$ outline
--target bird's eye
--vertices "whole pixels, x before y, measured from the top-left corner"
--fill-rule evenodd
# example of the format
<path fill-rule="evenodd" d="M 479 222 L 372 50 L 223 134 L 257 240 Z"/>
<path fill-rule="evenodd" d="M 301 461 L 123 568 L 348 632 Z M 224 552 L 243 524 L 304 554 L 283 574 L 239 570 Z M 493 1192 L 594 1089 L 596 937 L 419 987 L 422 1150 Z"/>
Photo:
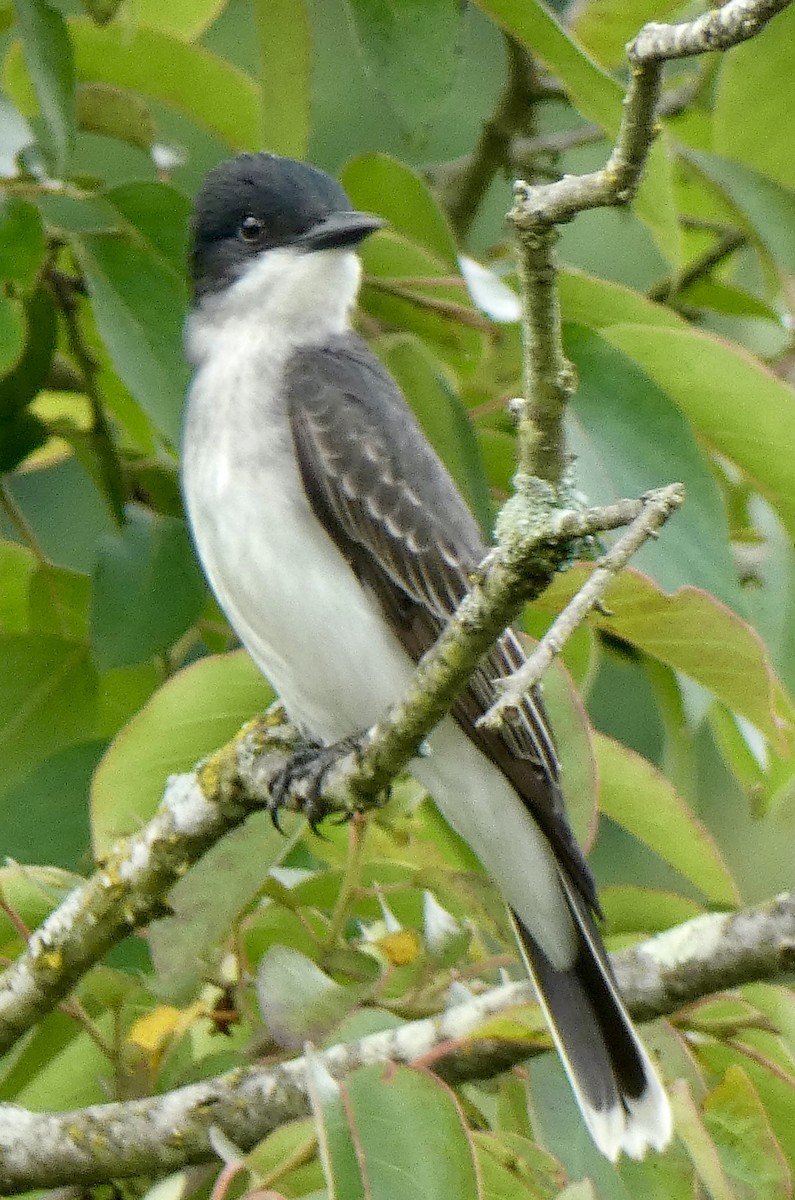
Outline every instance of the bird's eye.
<path fill-rule="evenodd" d="M 258 218 L 252 215 L 247 215 L 242 220 L 239 229 L 240 236 L 244 241 L 252 243 L 257 241 L 263 236 L 265 229 L 263 222 Z"/>

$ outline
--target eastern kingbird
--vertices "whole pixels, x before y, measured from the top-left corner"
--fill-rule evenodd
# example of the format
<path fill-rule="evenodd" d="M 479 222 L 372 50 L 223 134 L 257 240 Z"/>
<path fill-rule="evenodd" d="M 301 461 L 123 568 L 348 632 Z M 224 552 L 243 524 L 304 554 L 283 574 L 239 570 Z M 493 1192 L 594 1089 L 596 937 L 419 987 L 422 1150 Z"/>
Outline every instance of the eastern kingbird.
<path fill-rule="evenodd" d="M 439 458 L 429 445 L 393 379 L 350 326 L 362 270 L 354 247 L 384 222 L 354 210 L 339 183 L 307 164 L 263 153 L 241 155 L 210 172 L 196 203 L 192 224 L 194 306 L 187 322 L 187 352 L 194 371 L 188 398 L 183 447 L 183 488 L 196 547 L 210 582 L 235 631 L 300 728 L 328 745 L 368 728 L 405 693 L 415 663 L 432 644 L 468 589 L 468 580 L 487 552 L 477 525 Z M 555 747 L 539 695 L 532 693 L 499 733 L 476 725 L 496 696 L 495 682 L 519 666 L 524 656 L 514 632 L 507 630 L 476 671 L 453 711 L 428 738 L 429 752 L 411 765 L 447 820 L 471 847 L 511 907 L 526 963 L 587 1126 L 598 1148 L 610 1159 L 665 1147 L 671 1137 L 671 1115 L 665 1092 L 621 1002 L 594 919 L 599 910 L 594 881 L 565 816 Z"/>

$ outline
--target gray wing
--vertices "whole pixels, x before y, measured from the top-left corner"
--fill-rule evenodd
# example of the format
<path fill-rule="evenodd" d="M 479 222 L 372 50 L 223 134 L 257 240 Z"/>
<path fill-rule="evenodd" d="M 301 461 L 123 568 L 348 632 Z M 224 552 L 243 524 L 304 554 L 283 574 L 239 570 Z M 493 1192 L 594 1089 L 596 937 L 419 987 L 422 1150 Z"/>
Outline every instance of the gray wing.
<path fill-rule="evenodd" d="M 430 647 L 468 589 L 470 577 L 487 552 L 477 526 L 443 464 L 426 439 L 394 381 L 356 334 L 341 335 L 322 347 L 303 349 L 296 355 L 286 377 L 289 417 L 303 483 L 314 512 L 360 579 L 373 589 L 396 635 L 415 662 Z M 465 732 L 504 772 L 541 826 L 587 902 L 597 909 L 595 885 L 566 818 L 559 783 L 559 766 L 551 732 L 538 694 L 529 695 L 499 732 L 478 728 L 476 722 L 496 698 L 495 681 L 514 671 L 525 658 L 515 633 L 509 628 L 476 670 L 452 713 Z"/>

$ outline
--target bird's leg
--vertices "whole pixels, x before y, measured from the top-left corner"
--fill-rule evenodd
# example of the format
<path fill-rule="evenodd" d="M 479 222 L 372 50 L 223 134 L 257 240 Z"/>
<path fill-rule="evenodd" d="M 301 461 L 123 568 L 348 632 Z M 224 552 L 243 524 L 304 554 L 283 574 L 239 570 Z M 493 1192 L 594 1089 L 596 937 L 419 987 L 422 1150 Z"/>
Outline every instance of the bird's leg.
<path fill-rule="evenodd" d="M 330 745 L 314 743 L 307 744 L 293 754 L 288 762 L 271 783 L 268 810 L 275 826 L 281 830 L 279 819 L 281 810 L 285 808 L 301 811 L 307 819 L 313 832 L 317 832 L 318 824 L 335 809 L 322 799 L 328 774 L 337 763 L 359 747 L 362 735 L 356 734 L 344 738 Z"/>

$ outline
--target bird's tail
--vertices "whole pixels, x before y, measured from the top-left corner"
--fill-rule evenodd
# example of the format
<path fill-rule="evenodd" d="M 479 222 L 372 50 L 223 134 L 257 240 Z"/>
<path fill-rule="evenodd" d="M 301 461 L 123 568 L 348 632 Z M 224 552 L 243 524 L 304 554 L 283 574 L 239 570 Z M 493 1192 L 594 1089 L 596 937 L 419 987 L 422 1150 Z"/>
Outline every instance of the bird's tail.
<path fill-rule="evenodd" d="M 622 1151 L 634 1158 L 642 1158 L 649 1146 L 662 1151 L 672 1136 L 672 1117 L 668 1100 L 655 1069 L 636 1032 L 621 999 L 599 934 L 586 906 L 564 878 L 563 884 L 579 936 L 579 954 L 571 969 L 557 971 L 515 914 L 514 920 L 527 967 L 536 986 L 540 1002 L 584 1120 L 598 1149 L 614 1162 Z"/>

